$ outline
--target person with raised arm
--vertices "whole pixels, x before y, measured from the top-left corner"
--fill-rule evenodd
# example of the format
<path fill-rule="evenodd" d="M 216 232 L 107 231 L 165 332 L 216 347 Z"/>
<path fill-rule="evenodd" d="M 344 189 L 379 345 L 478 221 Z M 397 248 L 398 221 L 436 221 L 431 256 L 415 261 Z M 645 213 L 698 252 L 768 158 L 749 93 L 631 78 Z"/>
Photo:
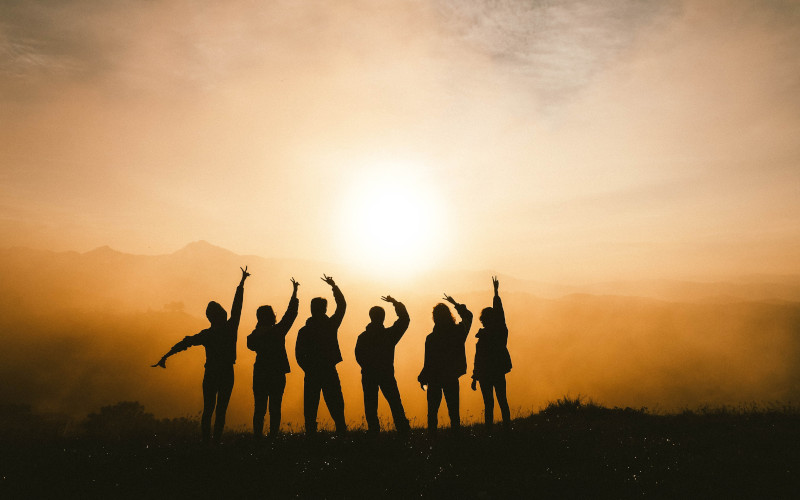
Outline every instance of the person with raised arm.
<path fill-rule="evenodd" d="M 452 429 L 457 432 L 460 428 L 459 395 L 459 377 L 466 373 L 466 363 L 465 344 L 472 321 L 473 315 L 464 304 L 459 304 L 450 296 L 444 293 L 444 299 L 455 307 L 461 321 L 457 324 L 449 308 L 445 303 L 438 303 L 433 309 L 434 328 L 427 337 L 425 343 L 424 366 L 417 379 L 424 391 L 427 386 L 428 432 L 429 436 L 435 436 L 438 426 L 438 412 L 443 394 L 446 402 Z"/>
<path fill-rule="evenodd" d="M 292 277 L 293 292 L 286 310 L 281 320 L 276 323 L 276 317 L 271 305 L 262 305 L 257 309 L 256 314 L 258 322 L 254 330 L 247 338 L 247 347 L 256 353 L 253 376 L 254 411 L 253 420 L 253 432 L 256 437 L 262 437 L 265 416 L 268 405 L 270 418 L 269 427 L 269 437 L 276 437 L 280 431 L 282 400 L 286 384 L 286 375 L 290 370 L 285 344 L 285 338 L 298 315 L 298 300 L 297 295 L 299 283 Z"/>
<path fill-rule="evenodd" d="M 335 365 L 342 361 L 338 340 L 338 330 L 345 314 L 346 304 L 344 296 L 332 278 L 324 275 L 321 279 L 331 287 L 336 305 L 336 309 L 333 315 L 327 316 L 327 299 L 320 297 L 312 299 L 310 305 L 311 315 L 298 333 L 295 353 L 298 364 L 305 373 L 304 380 L 304 415 L 306 434 L 313 435 L 317 429 L 317 415 L 321 392 L 335 425 L 337 434 L 342 435 L 346 433 L 346 424 L 344 414 L 344 403 L 340 379 Z"/>
<path fill-rule="evenodd" d="M 224 308 L 218 303 L 214 301 L 209 302 L 205 312 L 211 326 L 195 335 L 188 336 L 173 346 L 153 367 L 166 368 L 167 358 L 192 346 L 205 346 L 206 358 L 205 369 L 202 387 L 204 404 L 201 420 L 202 439 L 205 443 L 211 440 L 211 418 L 216 413 L 214 425 L 213 442 L 219 443 L 224 427 L 227 408 L 234 383 L 234 373 L 233 368 L 236 358 L 236 346 L 244 292 L 244 283 L 249 274 L 246 267 L 241 269 L 242 273 L 240 282 L 235 292 L 230 318 Z"/>
<path fill-rule="evenodd" d="M 477 340 L 471 386 L 472 390 L 476 390 L 476 383 L 479 383 L 485 406 L 485 426 L 487 434 L 491 434 L 493 423 L 494 398 L 496 394 L 502 417 L 503 425 L 506 430 L 510 429 L 510 414 L 506 391 L 506 375 L 512 368 L 511 358 L 507 348 L 508 332 L 502 302 L 499 295 L 499 282 L 497 277 L 492 277 L 494 291 L 493 306 L 484 308 L 481 313 L 480 318 L 482 325 L 476 335 Z"/>
<path fill-rule="evenodd" d="M 406 307 L 400 302 L 390 296 L 385 296 L 380 298 L 393 305 L 398 318 L 389 328 L 384 327 L 385 313 L 383 307 L 375 306 L 369 310 L 370 322 L 358 337 L 355 349 L 356 359 L 362 370 L 362 385 L 364 397 L 365 416 L 370 434 L 376 434 L 381 430 L 378 418 L 378 394 L 379 388 L 389 405 L 397 431 L 404 436 L 410 429 L 401 400 L 394 372 L 394 363 L 395 347 L 408 328 L 410 320 Z"/>

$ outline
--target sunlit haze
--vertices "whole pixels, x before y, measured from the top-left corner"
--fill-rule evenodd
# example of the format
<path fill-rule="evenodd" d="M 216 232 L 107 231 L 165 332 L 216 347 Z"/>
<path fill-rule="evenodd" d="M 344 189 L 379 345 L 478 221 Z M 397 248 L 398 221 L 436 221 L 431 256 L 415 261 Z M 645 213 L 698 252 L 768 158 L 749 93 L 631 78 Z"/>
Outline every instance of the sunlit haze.
<path fill-rule="evenodd" d="M 422 165 L 384 160 L 375 163 L 346 177 L 350 184 L 344 189 L 341 201 L 339 244 L 342 258 L 359 271 L 370 273 L 414 276 L 439 264 L 447 237 L 447 221 L 444 208 L 437 195 L 437 188 L 427 176 Z"/>
<path fill-rule="evenodd" d="M 349 419 L 359 420 L 363 407 L 354 347 L 374 305 L 384 306 L 390 324 L 395 311 L 379 297 L 389 294 L 408 304 L 411 326 L 397 348 L 397 379 L 410 417 L 424 423 L 425 398 L 417 382 L 433 306 L 450 293 L 477 314 L 466 348 L 470 371 L 480 310 L 492 304 L 491 275 L 499 275 L 509 323 L 509 348 L 514 365 L 507 381 L 512 408 L 535 408 L 567 393 L 588 395 L 610 405 L 682 405 L 799 398 L 800 265 L 800 2 L 776 0 L 472 0 L 210 1 L 3 0 L 0 4 L 0 322 L 5 345 L 0 362 L 1 399 L 78 413 L 120 400 L 138 400 L 160 415 L 183 415 L 199 410 L 203 355 L 199 347 L 171 358 L 168 370 L 149 368 L 175 342 L 208 326 L 203 312 L 210 299 L 229 309 L 241 266 L 249 266 L 230 415 L 232 425 L 245 423 L 252 408 L 250 385 L 254 356 L 243 339 L 255 328 L 257 306 L 269 304 L 280 318 L 290 298 L 292 276 L 299 281 L 300 316 L 286 337 L 291 367 L 284 401 L 286 422 L 301 422 L 302 374 L 293 357 L 294 341 L 313 297 L 333 298 L 321 275 L 333 275 L 349 302 L 340 333 L 342 382 Z M 479 415 L 481 402 L 462 376 L 463 411 Z"/>
<path fill-rule="evenodd" d="M 85 251 L 104 245 L 133 254 L 172 253 L 190 241 L 205 240 L 243 254 L 370 264 L 414 256 L 409 268 L 425 263 L 460 269 L 495 269 L 528 278 L 581 283 L 622 278 L 728 276 L 743 273 L 800 273 L 800 141 L 800 53 L 798 3 L 775 1 L 536 1 L 248 2 L 101 2 L 74 0 L 62 2 L 7 1 L 0 8 L 0 165 L 0 235 L 5 246 Z M 385 200 L 383 224 L 341 218 L 372 197 Z M 396 213 L 408 239 L 386 249 L 384 231 Z M 407 163 L 420 171 L 409 176 L 383 180 L 380 171 Z M 421 176 L 422 204 L 405 190 Z M 375 177 L 357 179 L 364 169 Z"/>

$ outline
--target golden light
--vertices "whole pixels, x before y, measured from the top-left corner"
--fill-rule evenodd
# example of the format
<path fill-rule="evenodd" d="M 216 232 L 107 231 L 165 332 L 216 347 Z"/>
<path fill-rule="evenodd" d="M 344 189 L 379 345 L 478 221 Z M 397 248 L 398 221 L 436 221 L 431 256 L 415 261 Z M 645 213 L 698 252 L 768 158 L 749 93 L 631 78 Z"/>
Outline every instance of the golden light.
<path fill-rule="evenodd" d="M 433 266 L 440 254 L 444 236 L 444 211 L 440 200 L 436 195 L 435 186 L 420 167 L 404 164 L 382 164 L 368 170 L 363 170 L 351 179 L 341 217 L 342 230 L 340 244 L 345 260 L 357 270 L 382 275 L 412 275 Z"/>

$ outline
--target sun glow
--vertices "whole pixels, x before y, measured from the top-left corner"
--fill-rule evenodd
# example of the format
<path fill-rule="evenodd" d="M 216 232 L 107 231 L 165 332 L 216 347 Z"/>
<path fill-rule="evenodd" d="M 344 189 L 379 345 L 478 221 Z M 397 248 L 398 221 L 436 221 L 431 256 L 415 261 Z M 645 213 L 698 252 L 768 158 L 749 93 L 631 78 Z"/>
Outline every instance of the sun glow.
<path fill-rule="evenodd" d="M 441 250 L 444 229 L 442 204 L 436 195 L 433 183 L 419 170 L 407 165 L 378 167 L 360 172 L 359 176 L 353 178 L 345 204 L 342 219 L 343 228 L 341 245 L 346 260 L 358 270 L 383 275 L 408 275 L 427 269 L 435 263 Z"/>

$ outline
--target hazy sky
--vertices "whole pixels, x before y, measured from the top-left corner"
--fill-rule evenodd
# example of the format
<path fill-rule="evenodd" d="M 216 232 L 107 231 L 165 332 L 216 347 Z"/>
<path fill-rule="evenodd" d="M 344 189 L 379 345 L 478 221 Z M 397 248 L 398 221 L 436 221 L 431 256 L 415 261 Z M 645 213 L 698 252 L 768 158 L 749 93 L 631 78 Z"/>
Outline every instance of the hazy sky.
<path fill-rule="evenodd" d="M 200 238 L 242 254 L 304 258 L 410 270 L 441 265 L 496 271 L 541 280 L 591 280 L 644 277 L 691 277 L 747 273 L 800 273 L 800 1 L 477 1 L 208 1 L 6 0 L 0 3 L 0 239 L 2 245 L 85 251 L 104 244 L 131 253 L 168 253 Z"/>

